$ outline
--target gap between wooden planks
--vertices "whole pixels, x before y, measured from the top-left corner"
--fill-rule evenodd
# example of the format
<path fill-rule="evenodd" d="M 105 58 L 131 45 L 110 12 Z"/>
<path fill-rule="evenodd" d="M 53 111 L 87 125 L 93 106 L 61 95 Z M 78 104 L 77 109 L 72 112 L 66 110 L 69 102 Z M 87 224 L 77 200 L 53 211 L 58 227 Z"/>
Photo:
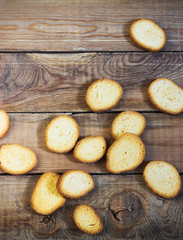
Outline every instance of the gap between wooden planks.
<path fill-rule="evenodd" d="M 81 169 L 91 173 L 106 173 L 105 162 L 106 164 L 105 157 L 101 160 L 92 164 L 84 164 L 79 162 L 74 159 L 72 152 L 65 154 L 58 154 L 50 152 L 46 147 L 44 137 L 46 127 L 50 120 L 62 113 L 36 113 L 32 114 L 28 113 L 10 113 L 10 129 L 8 133 L 0 142 L 0 144 L 13 143 L 18 143 L 29 147 L 34 150 L 38 158 L 38 165 L 29 173 L 41 173 L 49 171 L 58 172 L 60 173 L 70 169 Z M 155 160 L 162 160 L 170 162 L 177 168 L 180 173 L 183 173 L 183 164 L 182 160 L 183 152 L 183 130 L 182 132 L 183 122 L 182 120 L 183 114 L 177 116 L 173 116 L 162 113 L 143 113 L 147 121 L 147 127 L 142 135 L 142 139 L 146 147 L 146 159 L 140 167 L 133 171 L 135 173 L 142 173 L 145 165 L 150 161 Z M 113 141 L 110 134 L 110 126 L 117 113 L 113 113 L 104 113 L 100 114 L 92 113 L 84 113 L 68 114 L 76 120 L 80 128 L 80 138 L 92 135 L 101 135 L 105 137 L 109 146 Z M 0 173 L 2 173 L 1 169 Z"/>

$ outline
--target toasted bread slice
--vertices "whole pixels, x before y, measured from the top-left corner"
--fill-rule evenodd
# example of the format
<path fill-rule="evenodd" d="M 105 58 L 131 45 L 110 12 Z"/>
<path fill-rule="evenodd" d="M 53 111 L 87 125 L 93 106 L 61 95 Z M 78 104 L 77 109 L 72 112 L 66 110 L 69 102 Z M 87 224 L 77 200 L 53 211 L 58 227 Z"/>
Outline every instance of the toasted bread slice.
<path fill-rule="evenodd" d="M 172 81 L 168 79 L 164 78 L 159 78 L 152 82 L 148 90 L 149 97 L 152 103 L 159 109 L 163 111 L 174 115 L 183 112 L 183 89 L 177 85 Z"/>
<path fill-rule="evenodd" d="M 164 30 L 157 25 L 156 23 L 151 20 L 145 19 L 141 19 L 134 22 L 133 23 L 130 28 L 130 35 L 132 39 L 136 44 L 145 49 L 152 51 L 158 51 L 162 49 L 165 46 L 166 42 L 166 36 Z"/>
<path fill-rule="evenodd" d="M 7 145 L 3 145 L 0 150 L 0 162 L 2 170 L 10 174 L 24 174 L 30 171 L 35 167 L 37 163 L 37 159 L 35 153 L 30 149 L 21 145 L 17 144 L 5 144 Z"/>
<path fill-rule="evenodd" d="M 163 161 L 151 161 L 145 168 L 143 174 L 144 179 L 147 184 L 151 189 L 154 192 L 158 195 L 165 198 L 172 198 L 176 197 L 179 193 L 181 189 L 181 185 L 182 185 L 180 176 L 178 172 L 174 166 L 167 162 Z"/>
<path fill-rule="evenodd" d="M 85 195 L 89 192 L 94 188 L 94 183 L 93 179 L 90 174 L 87 173 L 81 170 L 69 170 L 62 175 L 59 180 L 57 186 L 58 191 L 65 197 L 72 198 L 77 198 L 81 197 Z"/>
<path fill-rule="evenodd" d="M 9 117 L 7 113 L 3 110 L 0 109 L 0 138 L 1 138 L 8 132 L 9 128 Z"/>
<path fill-rule="evenodd" d="M 34 210 L 38 213 L 43 215 L 47 215 L 51 214 L 56 210 L 61 207 L 65 204 L 66 200 L 57 190 L 56 186 L 59 179 L 60 175 L 51 172 L 47 172 L 42 175 L 39 179 L 36 185 L 32 194 L 31 201 L 31 205 Z"/>
<path fill-rule="evenodd" d="M 79 135 L 79 127 L 77 123 L 72 117 L 65 115 L 61 115 L 61 116 L 54 118 L 48 125 L 45 132 L 45 137 L 46 145 L 50 151 L 52 151 L 58 153 L 65 153 L 70 151 L 75 145 L 78 139 Z"/>
<path fill-rule="evenodd" d="M 140 136 L 143 132 L 145 128 L 146 124 L 146 122 L 145 117 L 141 114 L 137 112 L 133 111 L 125 111 L 116 116 L 111 126 L 111 134 L 114 139 L 117 139 L 123 135 L 121 134 L 128 133 L 126 132 L 137 134 L 135 135 Z"/>
<path fill-rule="evenodd" d="M 121 137 L 116 140 L 110 147 L 107 152 L 107 158 L 106 167 L 108 171 L 112 173 L 117 174 L 127 171 L 133 170 L 141 164 L 145 157 L 145 147 L 142 141 L 139 137 L 134 134 L 130 133 L 124 133 Z"/>
<path fill-rule="evenodd" d="M 97 234 L 102 231 L 103 227 L 103 224 L 101 219 L 99 216 L 91 206 L 87 205 L 81 205 L 77 206 L 74 212 L 73 217 L 75 223 L 78 228 L 82 231 L 89 234 Z"/>
<path fill-rule="evenodd" d="M 100 136 L 89 136 L 91 137 L 87 137 L 79 141 L 76 145 L 73 152 L 75 159 L 82 162 L 87 163 L 95 162 L 101 159 L 104 155 L 106 151 L 107 145 L 105 140 L 104 137 Z"/>
<path fill-rule="evenodd" d="M 104 111 L 111 108 L 116 105 L 122 96 L 123 92 L 123 89 L 120 84 L 115 81 L 108 79 L 102 79 L 100 80 L 95 81 L 87 88 L 85 99 L 88 106 L 91 110 L 96 112 L 100 111 Z"/>

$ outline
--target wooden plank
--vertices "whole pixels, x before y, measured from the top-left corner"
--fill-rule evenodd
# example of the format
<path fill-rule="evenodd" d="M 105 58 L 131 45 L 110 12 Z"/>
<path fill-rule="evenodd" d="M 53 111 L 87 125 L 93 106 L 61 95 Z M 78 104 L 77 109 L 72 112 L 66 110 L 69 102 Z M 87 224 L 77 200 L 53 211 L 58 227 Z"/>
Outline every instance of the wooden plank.
<path fill-rule="evenodd" d="M 124 94 L 117 106 L 112 109 L 112 111 L 118 111 L 130 109 L 136 110 L 151 111 L 157 110 L 152 105 L 148 97 L 147 90 L 152 80 L 161 77 L 166 77 L 171 79 L 183 88 L 183 52 L 178 53 L 91 53 L 69 54 L 0 54 L 0 107 L 10 112 L 77 112 L 90 111 L 85 102 L 85 93 L 87 88 L 95 79 L 108 78 L 118 81 L 124 87 Z"/>
<path fill-rule="evenodd" d="M 56 154 L 49 151 L 46 147 L 44 137 L 45 129 L 50 120 L 59 114 L 46 113 L 44 114 L 10 114 L 10 129 L 8 133 L 4 138 L 0 140 L 0 144 L 11 143 L 18 143 L 29 147 L 34 150 L 38 158 L 38 166 L 31 172 L 36 173 L 40 173 L 50 171 L 63 172 L 70 169 L 82 169 L 92 173 L 106 173 L 105 162 L 105 158 L 93 164 L 84 164 L 76 161 L 73 157 L 72 152 L 65 154 Z M 176 116 L 172 116 L 161 113 L 146 113 L 144 115 L 147 121 L 147 127 L 142 135 L 142 139 L 146 146 L 146 157 L 144 163 L 133 172 L 138 173 L 142 173 L 145 165 L 150 161 L 155 160 L 165 160 L 175 165 L 179 172 L 183 172 L 183 163 L 182 159 L 183 153 L 183 114 Z M 105 137 L 109 146 L 113 141 L 110 135 L 110 127 L 113 120 L 117 114 L 115 113 L 96 114 L 92 113 L 69 114 L 78 122 L 80 129 L 80 138 L 91 135 L 101 135 Z M 0 173 L 2 173 L 1 169 Z"/>
<path fill-rule="evenodd" d="M 142 176 L 124 176 L 104 175 L 102 176 L 93 176 L 95 182 L 95 186 L 94 190 L 84 197 L 76 200 L 67 200 L 66 205 L 51 215 L 47 216 L 42 216 L 35 213 L 30 206 L 30 197 L 37 180 L 40 176 L 21 176 L 17 177 L 13 176 L 0 176 L 0 191 L 1 195 L 0 214 L 0 237 L 2 240 L 7 239 L 95 239 L 183 239 L 183 188 L 178 197 L 171 200 L 166 200 L 155 195 L 144 183 Z M 72 217 L 74 209 L 78 204 L 88 204 L 94 207 L 103 220 L 104 228 L 102 232 L 96 236 L 90 236 L 78 230 L 73 221 Z"/>
<path fill-rule="evenodd" d="M 3 51 L 129 51 L 133 50 L 137 51 L 142 50 L 134 46 L 129 36 L 129 28 L 133 20 L 141 18 L 146 18 L 151 19 L 158 23 L 165 31 L 167 35 L 167 44 L 164 50 L 179 51 L 183 51 L 183 28 L 182 24 L 183 16 L 183 2 L 178 0 L 171 1 L 171 0 L 145 0 L 145 4 L 143 0 L 117 0 L 113 1 L 97 0 L 92 1 L 88 0 L 83 1 L 81 0 L 69 1 L 65 0 L 61 1 L 55 0 L 31 0 L 17 1 L 0 1 L 0 50 Z"/>

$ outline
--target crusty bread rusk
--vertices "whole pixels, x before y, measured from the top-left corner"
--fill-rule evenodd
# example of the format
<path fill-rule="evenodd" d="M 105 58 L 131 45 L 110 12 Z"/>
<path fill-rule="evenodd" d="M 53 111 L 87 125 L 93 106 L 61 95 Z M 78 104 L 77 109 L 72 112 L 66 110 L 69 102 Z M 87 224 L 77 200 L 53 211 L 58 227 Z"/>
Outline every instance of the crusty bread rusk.
<path fill-rule="evenodd" d="M 46 145 L 50 151 L 52 151 L 58 153 L 66 153 L 70 151 L 75 145 L 78 139 L 79 135 L 79 127 L 77 123 L 72 117 L 66 115 L 62 115 L 53 119 L 48 125 L 45 132 L 45 137 Z"/>
<path fill-rule="evenodd" d="M 60 177 L 60 178 L 57 184 L 57 189 L 64 197 L 73 198 L 77 198 L 81 197 L 85 195 L 89 192 L 94 188 L 94 183 L 93 179 L 90 174 L 87 173 L 81 170 L 70 170 L 66 172 Z"/>
<path fill-rule="evenodd" d="M 5 144 L 7 145 L 3 145 L 0 150 L 0 162 L 2 170 L 10 174 L 15 174 L 19 175 L 20 174 L 24 174 L 30 171 L 35 167 L 37 163 L 37 159 L 35 153 L 30 149 L 21 145 L 17 144 Z"/>
<path fill-rule="evenodd" d="M 141 139 L 136 135 L 132 133 L 124 133 L 121 137 L 116 140 L 110 147 L 107 152 L 107 158 L 106 167 L 108 171 L 112 173 L 117 174 L 124 172 L 133 170 L 141 164 L 145 157 L 145 147 Z"/>
<path fill-rule="evenodd" d="M 104 111 L 109 109 L 116 105 L 122 96 L 123 94 L 123 89 L 119 83 L 113 80 L 107 79 L 103 79 L 95 81 L 88 87 L 88 88 L 86 92 L 85 99 L 88 106 L 91 110 L 96 112 L 100 111 Z"/>
<path fill-rule="evenodd" d="M 178 172 L 174 166 L 167 162 L 163 161 L 151 161 L 145 168 L 143 174 L 144 179 L 147 184 L 153 192 L 154 192 L 158 195 L 165 198 L 172 198 L 176 197 L 179 193 L 182 185 L 180 176 Z"/>
<path fill-rule="evenodd" d="M 172 81 L 168 79 L 164 78 L 159 78 L 152 82 L 148 90 L 149 97 L 151 101 L 155 106 L 156 107 L 162 111 L 169 113 L 174 115 L 183 112 L 183 89 L 177 85 Z"/>
<path fill-rule="evenodd" d="M 84 138 L 77 143 L 75 147 L 73 152 L 74 158 L 78 160 L 79 161 L 86 163 L 90 163 L 95 162 L 101 159 L 104 155 L 106 151 L 107 145 L 105 140 L 104 137 L 100 136 L 92 136 Z"/>
<path fill-rule="evenodd" d="M 1 138 L 8 132 L 9 128 L 9 117 L 7 113 L 3 110 L 0 109 L 0 138 Z"/>
<path fill-rule="evenodd" d="M 137 134 L 135 135 L 140 136 L 143 132 L 145 128 L 146 124 L 146 122 L 145 117 L 141 114 L 137 112 L 133 111 L 126 111 L 117 115 L 115 119 L 113 121 L 111 127 L 111 134 L 114 139 L 116 139 L 122 136 L 122 134 L 127 133 L 127 132 Z"/>
<path fill-rule="evenodd" d="M 103 227 L 103 223 L 100 217 L 99 216 L 91 206 L 87 205 L 78 205 L 74 211 L 73 218 L 76 225 L 80 230 L 88 234 L 97 234 L 102 231 Z"/>
<path fill-rule="evenodd" d="M 130 28 L 130 35 L 133 41 L 139 46 L 147 50 L 152 51 L 158 51 L 162 49 L 165 46 L 166 42 L 166 35 L 163 29 L 159 27 L 156 23 L 151 20 L 145 19 L 141 19 L 132 23 L 131 27 Z"/>
<path fill-rule="evenodd" d="M 47 215 L 51 214 L 56 210 L 61 207 L 65 204 L 66 200 L 57 190 L 56 186 L 59 179 L 60 175 L 51 172 L 47 172 L 42 175 L 39 179 L 33 191 L 31 199 L 31 207 L 38 213 L 43 215 Z"/>

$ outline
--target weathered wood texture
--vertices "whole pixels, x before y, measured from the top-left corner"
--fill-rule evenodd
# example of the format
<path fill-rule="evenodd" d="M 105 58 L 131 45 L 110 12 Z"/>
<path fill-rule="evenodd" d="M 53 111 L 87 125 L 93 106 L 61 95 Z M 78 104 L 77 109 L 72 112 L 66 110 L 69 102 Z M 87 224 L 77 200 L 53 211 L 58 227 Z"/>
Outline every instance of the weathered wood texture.
<path fill-rule="evenodd" d="M 10 129 L 7 135 L 0 141 L 0 145 L 7 143 L 18 143 L 29 147 L 34 150 L 38 158 L 38 166 L 26 176 L 19 176 L 3 175 L 0 169 L 0 240 L 18 239 L 73 239 L 143 239 L 147 240 L 166 239 L 183 239 L 183 189 L 178 197 L 169 201 L 156 196 L 145 184 L 141 175 L 136 173 L 142 173 L 146 163 L 152 160 L 164 160 L 173 164 L 183 174 L 183 114 L 172 116 L 157 112 L 150 102 L 146 91 L 151 81 L 159 77 L 168 77 L 183 88 L 183 52 L 178 52 L 183 50 L 183 1 L 159 0 L 104 0 L 62 0 L 23 0 L 9 1 L 1 0 L 0 5 L 0 52 L 44 52 L 44 54 L 38 53 L 24 53 L 0 54 L 0 107 L 10 112 Z M 80 138 L 90 135 L 101 135 L 105 137 L 109 146 L 113 141 L 110 135 L 110 125 L 118 112 L 131 109 L 146 112 L 147 127 L 142 137 L 146 147 L 146 157 L 144 163 L 129 175 L 125 174 L 118 175 L 106 174 L 105 157 L 95 164 L 83 164 L 76 161 L 71 152 L 67 154 L 55 154 L 48 151 L 45 145 L 44 136 L 45 128 L 51 119 L 63 112 L 74 117 L 80 126 Z M 93 175 L 96 188 L 86 196 L 77 200 L 68 200 L 65 206 L 49 216 L 40 216 L 33 211 L 30 206 L 30 198 L 34 187 L 41 173 L 49 171 L 61 173 L 69 169 L 82 169 L 99 175 Z M 84 99 L 87 88 L 95 79 L 108 78 L 118 81 L 124 87 L 124 94 L 118 105 L 107 113 L 98 114 L 90 113 Z M 148 53 L 134 45 L 129 36 L 129 29 L 132 22 L 140 18 L 148 18 L 157 22 L 165 31 L 167 35 L 167 44 L 161 53 Z M 74 208 L 79 204 L 88 204 L 94 207 L 101 217 L 104 223 L 104 229 L 98 236 L 90 236 L 79 231 L 76 227 L 72 219 Z M 70 51 L 74 53 L 62 53 Z"/>
<path fill-rule="evenodd" d="M 25 1 L 18 0 L 14 1 L 0 1 L 0 50 L 3 51 L 109 51 L 115 51 L 142 50 L 134 46 L 129 36 L 129 29 L 132 22 L 137 19 L 142 18 L 146 18 L 151 19 L 158 23 L 165 31 L 167 35 L 167 44 L 164 50 L 183 51 L 183 27 L 182 23 L 183 1 L 175 0 L 154 0 L 153 5 L 151 0 L 122 0 L 99 0 L 76 0 L 72 1 L 64 0 L 60 1 L 56 0 L 51 0 L 47 1 L 43 0 L 23 0 Z"/>
<path fill-rule="evenodd" d="M 153 79 L 160 77 L 166 77 L 171 79 L 183 88 L 183 52 L 180 53 L 91 53 L 69 54 L 0 54 L 0 107 L 10 112 L 75 112 L 90 111 L 85 102 L 85 93 L 87 88 L 95 79 L 108 78 L 118 81 L 124 87 L 124 94 L 117 106 L 111 110 L 116 111 L 131 109 L 135 110 L 152 111 L 156 110 L 150 102 L 147 92 L 148 87 Z"/>
<path fill-rule="evenodd" d="M 69 154 L 56 154 L 49 151 L 45 145 L 44 135 L 46 126 L 52 118 L 59 115 L 54 113 L 36 114 L 20 114 L 10 114 L 10 129 L 8 133 L 4 138 L 0 140 L 0 144 L 9 143 L 18 143 L 29 147 L 34 150 L 38 158 L 38 166 L 30 173 L 40 173 L 48 171 L 54 171 L 63 172 L 69 169 L 82 169 L 92 173 L 102 173 L 106 172 L 105 163 L 105 158 L 93 164 L 84 164 L 77 161 L 73 158 L 72 150 Z M 183 114 L 176 116 L 172 116 L 162 113 L 146 113 L 144 115 L 147 121 L 147 126 L 142 136 L 142 139 L 146 146 L 146 155 L 145 162 L 138 168 L 134 171 L 141 174 L 146 163 L 152 160 L 164 160 L 173 164 L 181 172 L 183 172 L 183 163 L 182 159 L 183 153 Z M 105 137 L 109 146 L 112 142 L 112 139 L 110 135 L 110 126 L 117 113 L 106 113 L 102 114 L 88 113 L 80 113 L 72 115 L 78 123 L 80 127 L 80 137 L 82 138 L 89 135 L 101 135 Z"/>
<path fill-rule="evenodd" d="M 8 239 L 80 239 L 151 239 L 183 239 L 183 188 L 178 197 L 171 200 L 166 200 L 155 195 L 144 183 L 142 176 L 116 176 L 112 175 L 104 176 L 94 176 L 95 186 L 94 190 L 84 197 L 77 200 L 67 200 L 66 205 L 59 209 L 51 215 L 47 216 L 40 216 L 33 211 L 30 206 L 30 197 L 37 180 L 40 176 L 24 176 L 18 177 L 8 176 L 0 176 L 0 192 L 1 196 L 0 213 L 0 236 L 1 240 Z M 104 228 L 102 232 L 96 236 L 90 236 L 78 230 L 73 221 L 72 217 L 74 209 L 78 204 L 89 204 L 96 210 L 101 217 L 104 224 Z"/>

